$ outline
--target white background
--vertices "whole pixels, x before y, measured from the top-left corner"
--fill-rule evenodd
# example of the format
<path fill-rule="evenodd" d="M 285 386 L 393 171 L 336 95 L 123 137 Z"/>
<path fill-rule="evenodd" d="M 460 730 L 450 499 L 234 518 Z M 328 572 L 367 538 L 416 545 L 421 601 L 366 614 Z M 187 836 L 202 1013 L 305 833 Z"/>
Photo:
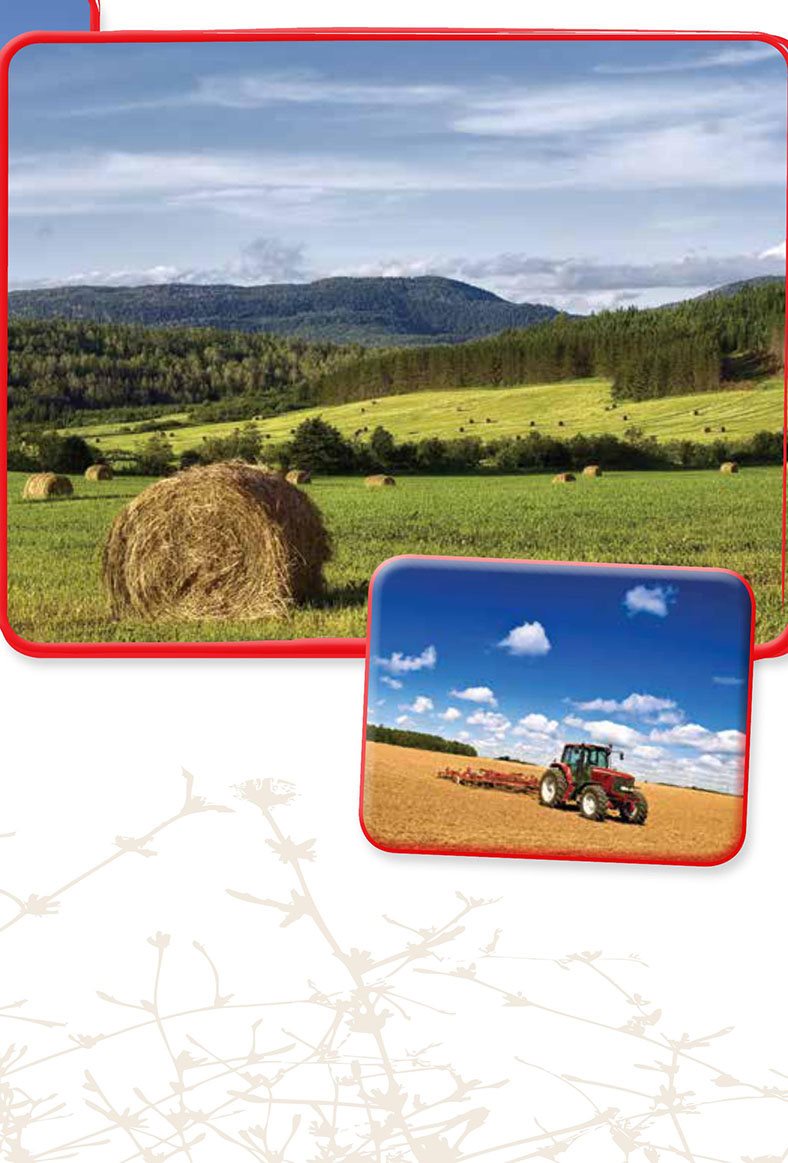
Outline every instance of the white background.
<path fill-rule="evenodd" d="M 301 797 L 292 809 L 297 835 L 317 836 L 321 862 L 314 866 L 322 904 L 351 946 L 385 939 L 379 916 L 389 912 L 417 926 L 451 909 L 455 891 L 501 899 L 494 924 L 503 928 L 508 952 L 530 957 L 557 957 L 580 950 L 602 950 L 612 958 L 638 952 L 650 966 L 646 995 L 662 1006 L 667 1031 L 698 1034 L 733 1025 L 725 1053 L 743 1075 L 776 1082 L 770 1066 L 787 1072 L 785 1003 L 785 902 L 788 796 L 785 734 L 788 699 L 788 658 L 755 665 L 748 840 L 735 861 L 718 869 L 683 869 L 392 856 L 378 852 L 364 841 L 356 819 L 362 718 L 362 662 L 30 660 L 0 646 L 0 678 L 4 689 L 5 749 L 0 810 L 0 845 L 0 885 L 22 898 L 57 888 L 111 852 L 115 835 L 138 835 L 178 804 L 181 765 L 195 772 L 198 792 L 229 804 L 232 786 L 250 778 L 278 777 L 294 782 Z M 24 996 L 35 1014 L 56 1015 L 79 1033 L 97 1023 L 95 991 L 144 972 L 148 935 L 162 929 L 184 944 L 197 939 L 221 948 L 234 991 L 241 993 L 258 955 L 285 930 L 251 924 L 222 890 L 229 886 L 274 897 L 266 878 L 272 856 L 241 814 L 197 817 L 173 839 L 163 837 L 156 860 L 129 856 L 65 894 L 55 917 L 28 917 L 0 938 L 0 1007 Z M 547 26 L 535 6 L 511 3 L 363 5 L 359 3 L 268 5 L 242 0 L 102 0 L 104 28 L 353 25 Z M 487 1066 L 516 1052 L 570 1071 L 573 1031 L 520 1023 L 521 1010 L 491 1037 L 490 1012 L 463 995 L 459 1011 L 464 1035 L 455 1051 Z M 707 1154 L 722 1160 L 780 1154 L 788 1145 L 788 1122 L 779 1103 L 736 1104 L 734 1126 L 706 1112 Z M 788 31 L 782 5 L 755 2 L 727 13 L 717 4 L 667 4 L 637 7 L 638 27 Z M 589 5 L 562 3 L 549 6 L 550 27 L 633 27 L 633 6 L 607 3 Z M 45 1083 L 78 1103 L 84 1063 L 66 1057 Z M 280 944 L 264 962 L 270 989 L 304 974 Z M 484 1101 L 515 1126 L 523 1111 L 492 1091 Z M 127 1056 L 141 1086 L 152 1068 L 142 1045 Z M 407 1032 L 411 1045 L 430 1038 L 430 1021 L 416 1013 Z M 620 1071 L 621 1064 L 602 1042 L 595 1051 L 601 1070 Z M 558 998 L 563 985 L 540 980 L 532 986 Z M 121 1160 L 129 1152 L 107 1150 L 84 1158 Z M 621 1152 L 609 1149 L 588 1159 L 618 1159 Z M 0 1024 L 0 1051 L 14 1032 Z M 557 1038 L 568 1056 L 556 1061 Z M 199 1160 L 224 1159 L 222 1149 Z"/>

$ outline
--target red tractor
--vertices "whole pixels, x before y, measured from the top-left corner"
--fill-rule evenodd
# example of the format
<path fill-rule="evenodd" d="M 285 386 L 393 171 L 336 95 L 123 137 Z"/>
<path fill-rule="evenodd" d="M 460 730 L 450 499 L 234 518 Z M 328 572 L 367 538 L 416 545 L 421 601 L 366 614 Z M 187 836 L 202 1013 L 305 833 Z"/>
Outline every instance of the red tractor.
<path fill-rule="evenodd" d="M 642 826 L 648 817 L 648 803 L 642 792 L 635 788 L 633 776 L 613 769 L 610 765 L 612 745 L 581 743 L 568 743 L 564 745 L 560 761 L 554 761 L 540 781 L 539 797 L 541 805 L 553 808 L 563 807 L 571 802 L 576 803 L 580 812 L 587 820 L 605 821 L 610 807 L 618 811 L 623 822 Z M 624 760 L 623 752 L 619 752 L 619 760 Z"/>

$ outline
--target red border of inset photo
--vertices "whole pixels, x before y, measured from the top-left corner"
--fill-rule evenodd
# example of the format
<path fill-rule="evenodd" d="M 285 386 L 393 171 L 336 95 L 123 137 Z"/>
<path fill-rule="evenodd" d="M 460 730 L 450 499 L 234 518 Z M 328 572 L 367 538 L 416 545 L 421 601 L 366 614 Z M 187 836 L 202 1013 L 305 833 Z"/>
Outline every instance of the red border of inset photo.
<path fill-rule="evenodd" d="M 749 582 L 733 570 L 694 566 L 631 565 L 627 566 L 608 563 L 539 561 L 524 562 L 513 559 L 421 555 L 413 554 L 393 557 L 378 566 L 371 579 L 368 595 L 367 642 L 370 641 L 375 582 L 382 571 L 395 563 L 411 561 L 486 563 L 493 565 L 553 565 L 559 567 L 571 566 L 590 571 L 596 568 L 609 570 L 624 569 L 642 571 L 645 575 L 650 571 L 690 574 L 728 574 L 743 585 L 750 599 L 750 640 L 742 799 L 741 831 L 731 848 L 718 857 L 707 859 L 605 854 L 563 850 L 555 853 L 525 849 L 521 851 L 464 848 L 450 849 L 409 846 L 395 847 L 382 844 L 371 835 L 366 826 L 364 815 L 368 707 L 371 661 L 370 650 L 366 655 L 362 736 L 359 806 L 359 821 L 362 832 L 370 844 L 382 852 L 400 855 L 422 855 L 448 857 L 477 857 L 519 860 L 523 859 L 691 867 L 715 867 L 729 862 L 742 850 L 746 836 L 748 808 L 753 666 L 756 657 L 755 642 L 755 598 Z"/>
<path fill-rule="evenodd" d="M 100 5 L 99 0 L 88 0 L 90 11 L 90 22 L 89 26 L 91 31 L 99 32 L 101 27 L 100 20 Z"/>
<path fill-rule="evenodd" d="M 381 28 L 377 29 L 331 28 L 218 31 L 133 31 L 99 32 L 99 0 L 90 0 L 92 32 L 33 32 L 14 39 L 0 53 L 0 216 L 8 224 L 9 132 L 8 118 L 9 70 L 13 57 L 27 46 L 48 44 L 252 42 L 281 41 L 432 41 L 512 40 L 533 41 L 570 40 L 609 41 L 759 41 L 773 46 L 788 63 L 788 40 L 767 33 L 610 30 Z M 24 639 L 9 624 L 8 607 L 7 487 L 0 488 L 0 520 L 2 524 L 0 566 L 0 629 L 10 645 L 20 653 L 35 657 L 155 657 L 364 658 L 366 651 L 365 639 L 331 638 L 267 641 L 174 643 L 166 642 L 41 643 Z M 5 276 L 0 279 L 0 320 L 8 318 L 8 228 L 0 232 L 0 263 Z M 782 596 L 785 601 L 786 545 L 786 462 L 785 430 L 788 419 L 788 396 L 784 398 L 784 421 L 782 567 Z M 788 653 L 788 626 L 776 639 L 754 647 L 755 659 L 775 657 Z M 0 409 L 0 455 L 5 461 L 7 445 L 7 400 Z M 0 374 L 7 385 L 8 358 L 7 332 L 3 335 Z M 788 169 L 786 175 L 786 209 L 788 213 Z"/>

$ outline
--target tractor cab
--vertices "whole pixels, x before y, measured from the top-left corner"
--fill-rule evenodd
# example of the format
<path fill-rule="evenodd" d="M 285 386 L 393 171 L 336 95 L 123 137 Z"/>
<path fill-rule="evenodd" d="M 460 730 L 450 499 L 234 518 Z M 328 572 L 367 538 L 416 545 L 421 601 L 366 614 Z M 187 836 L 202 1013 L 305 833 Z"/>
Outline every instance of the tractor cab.
<path fill-rule="evenodd" d="M 566 743 L 563 748 L 560 763 L 562 767 L 569 769 L 575 788 L 592 780 L 591 771 L 595 768 L 606 770 L 611 770 L 611 757 L 613 750 L 612 745 L 606 745 L 582 743 Z M 618 757 L 623 763 L 624 757 L 623 752 L 619 752 Z"/>

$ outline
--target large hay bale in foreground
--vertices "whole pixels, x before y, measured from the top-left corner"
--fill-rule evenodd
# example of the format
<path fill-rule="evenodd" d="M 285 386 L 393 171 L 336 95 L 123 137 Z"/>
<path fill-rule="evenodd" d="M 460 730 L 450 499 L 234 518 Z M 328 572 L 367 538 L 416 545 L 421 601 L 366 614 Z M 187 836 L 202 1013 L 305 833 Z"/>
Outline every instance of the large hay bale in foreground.
<path fill-rule="evenodd" d="M 600 477 L 602 475 L 602 471 L 599 465 L 595 464 L 591 464 L 584 467 L 582 475 L 585 477 L 596 478 Z"/>
<path fill-rule="evenodd" d="M 306 470 L 291 470 L 286 475 L 286 479 L 290 484 L 299 485 L 311 483 L 312 478 L 310 472 Z"/>
<path fill-rule="evenodd" d="M 51 472 L 35 473 L 26 480 L 21 497 L 26 500 L 38 500 L 69 496 L 73 495 L 73 486 L 69 477 Z"/>
<path fill-rule="evenodd" d="M 109 465 L 102 463 L 89 466 L 85 472 L 85 479 L 91 481 L 108 481 L 113 479 L 113 472 Z"/>
<path fill-rule="evenodd" d="M 552 481 L 552 484 L 560 484 L 573 483 L 576 479 L 573 473 L 569 472 L 565 472 L 555 475 Z"/>
<path fill-rule="evenodd" d="M 114 617 L 140 616 L 148 620 L 222 618 L 250 619 L 282 615 L 294 604 L 319 596 L 324 589 L 323 566 L 330 556 L 330 542 L 319 511 L 308 496 L 282 479 L 248 464 L 233 462 L 194 467 L 149 486 L 117 516 L 106 539 L 101 568 Z"/>
<path fill-rule="evenodd" d="M 394 477 L 383 474 L 377 474 L 366 477 L 365 484 L 368 487 L 389 487 L 397 485 Z"/>
<path fill-rule="evenodd" d="M 735 474 L 739 472 L 739 466 L 738 462 L 732 461 L 722 462 L 720 468 L 720 472 L 724 474 Z"/>

